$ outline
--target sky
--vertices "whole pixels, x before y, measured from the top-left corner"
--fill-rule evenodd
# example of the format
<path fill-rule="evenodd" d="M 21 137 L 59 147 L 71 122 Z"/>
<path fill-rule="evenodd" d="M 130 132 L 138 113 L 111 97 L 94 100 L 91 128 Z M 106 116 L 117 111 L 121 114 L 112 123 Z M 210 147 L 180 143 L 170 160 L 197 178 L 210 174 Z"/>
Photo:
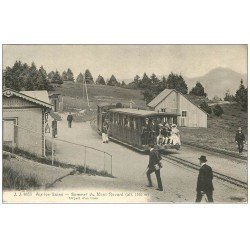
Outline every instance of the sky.
<path fill-rule="evenodd" d="M 246 74 L 247 72 L 247 45 L 3 45 L 3 67 L 12 66 L 17 59 L 30 64 L 34 61 L 38 68 L 43 65 L 47 72 L 57 69 L 61 73 L 70 68 L 76 77 L 79 73 L 89 69 L 95 79 L 100 73 L 106 80 L 113 74 L 119 79 L 130 79 L 137 75 L 142 76 L 145 71 L 150 76 L 153 72 L 157 75 L 168 75 L 170 72 L 179 73 L 187 77 L 194 77 L 201 76 L 207 73 L 212 69 L 218 67 L 230 68 L 236 72 Z"/>

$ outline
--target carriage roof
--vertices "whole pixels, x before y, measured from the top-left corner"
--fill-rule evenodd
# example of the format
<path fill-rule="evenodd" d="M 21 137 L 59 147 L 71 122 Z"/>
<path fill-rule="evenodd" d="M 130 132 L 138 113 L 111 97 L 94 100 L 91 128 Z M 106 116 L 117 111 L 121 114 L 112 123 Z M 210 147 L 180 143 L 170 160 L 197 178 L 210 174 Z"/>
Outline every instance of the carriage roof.
<path fill-rule="evenodd" d="M 161 116 L 180 116 L 180 114 L 176 113 L 163 112 L 159 112 L 147 110 L 142 110 L 127 108 L 119 108 L 115 109 L 111 109 L 109 110 L 110 112 L 124 114 L 134 116 L 144 117 Z"/>

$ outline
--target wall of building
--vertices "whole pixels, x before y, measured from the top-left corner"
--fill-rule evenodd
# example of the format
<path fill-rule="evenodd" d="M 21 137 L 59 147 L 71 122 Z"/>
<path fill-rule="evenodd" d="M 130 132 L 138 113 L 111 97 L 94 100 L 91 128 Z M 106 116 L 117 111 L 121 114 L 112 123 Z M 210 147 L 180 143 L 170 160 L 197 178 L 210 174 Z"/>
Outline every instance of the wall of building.
<path fill-rule="evenodd" d="M 207 115 L 195 105 L 187 99 L 182 95 L 174 91 L 164 99 L 164 100 L 158 104 L 155 108 L 156 111 L 165 112 L 179 112 L 182 116 L 182 111 L 186 111 L 187 112 L 187 116 L 185 117 L 179 116 L 177 119 L 178 126 L 197 127 L 207 127 Z"/>
<path fill-rule="evenodd" d="M 16 142 L 16 146 L 29 152 L 34 153 L 40 155 L 44 155 L 44 145 L 43 128 L 44 130 L 43 123 L 43 113 L 42 108 L 38 107 L 31 107 L 35 105 L 19 98 L 15 98 L 11 97 L 12 98 L 3 97 L 3 119 L 9 119 L 13 118 L 17 120 L 17 125 L 21 127 L 15 127 Z"/>
<path fill-rule="evenodd" d="M 180 96 L 180 113 L 182 114 L 182 111 L 186 111 L 187 112 L 187 116 L 185 117 L 183 117 L 185 120 L 184 124 L 188 127 L 207 127 L 207 115 L 195 105 L 183 96 L 179 94 Z M 182 116 L 180 117 L 178 117 L 178 122 L 180 127 L 182 124 L 181 120 L 182 118 Z"/>
<path fill-rule="evenodd" d="M 161 113 L 162 109 L 165 109 L 165 112 L 174 112 L 178 111 L 178 101 L 177 103 L 178 98 L 177 93 L 173 91 L 173 92 L 170 93 L 170 95 L 157 105 L 155 108 L 156 111 L 160 111 Z"/>

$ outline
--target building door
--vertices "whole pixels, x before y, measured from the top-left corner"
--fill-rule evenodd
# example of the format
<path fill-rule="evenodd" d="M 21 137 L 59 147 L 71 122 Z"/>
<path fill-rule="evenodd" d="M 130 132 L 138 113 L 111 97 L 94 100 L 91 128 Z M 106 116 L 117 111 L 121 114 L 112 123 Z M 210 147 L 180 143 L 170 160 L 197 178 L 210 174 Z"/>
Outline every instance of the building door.
<path fill-rule="evenodd" d="M 6 144 L 10 144 L 10 145 L 14 143 L 15 143 L 15 127 L 14 125 L 16 124 L 16 120 L 4 120 L 3 123 L 3 142 Z"/>
<path fill-rule="evenodd" d="M 182 111 L 181 122 L 181 126 L 184 126 L 182 127 L 186 126 L 187 112 L 188 111 Z"/>
<path fill-rule="evenodd" d="M 54 111 L 57 112 L 57 103 L 56 99 L 52 100 L 54 101 Z"/>

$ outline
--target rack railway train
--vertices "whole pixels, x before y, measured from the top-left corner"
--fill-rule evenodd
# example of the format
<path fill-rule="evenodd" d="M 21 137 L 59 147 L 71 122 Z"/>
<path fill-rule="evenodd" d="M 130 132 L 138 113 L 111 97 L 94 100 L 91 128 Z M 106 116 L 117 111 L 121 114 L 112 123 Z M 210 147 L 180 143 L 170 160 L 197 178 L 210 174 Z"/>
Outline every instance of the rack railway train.
<path fill-rule="evenodd" d="M 109 127 L 108 132 L 109 138 L 114 141 L 130 147 L 141 152 L 148 152 L 150 143 L 156 144 L 156 137 L 153 133 L 152 136 L 145 136 L 144 132 L 146 121 L 150 123 L 153 121 L 159 121 L 164 122 L 170 124 L 177 124 L 177 117 L 181 114 L 175 113 L 159 112 L 147 110 L 128 108 L 118 108 L 114 105 L 106 104 L 99 104 L 97 107 L 97 129 L 99 134 L 102 134 L 103 126 L 104 122 L 108 123 Z M 173 149 L 180 150 L 180 140 L 178 144 L 167 143 L 159 145 L 157 145 L 158 150 L 164 151 L 168 151 Z"/>

